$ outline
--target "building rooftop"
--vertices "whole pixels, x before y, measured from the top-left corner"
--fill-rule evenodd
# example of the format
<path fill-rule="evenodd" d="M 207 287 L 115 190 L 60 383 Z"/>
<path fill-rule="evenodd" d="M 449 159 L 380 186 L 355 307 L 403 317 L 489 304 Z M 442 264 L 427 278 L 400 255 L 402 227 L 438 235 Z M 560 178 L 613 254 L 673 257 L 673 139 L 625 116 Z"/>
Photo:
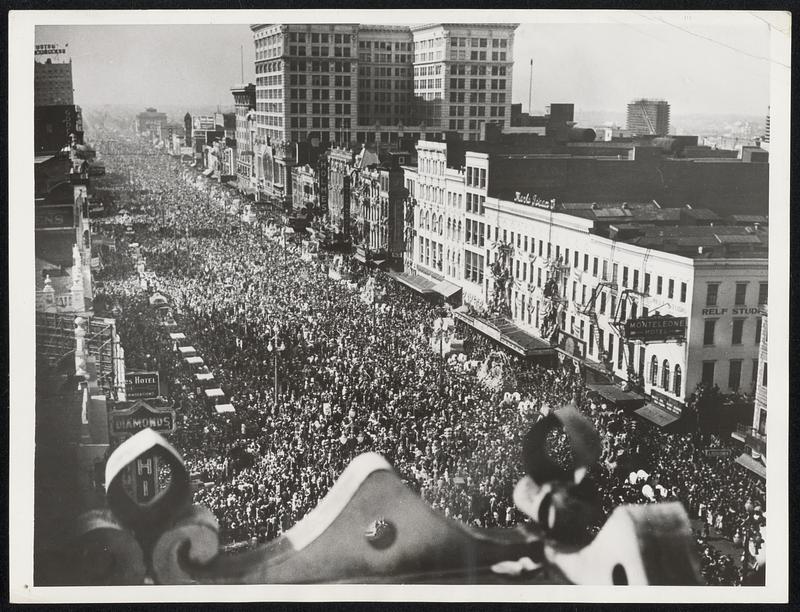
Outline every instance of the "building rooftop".
<path fill-rule="evenodd" d="M 643 247 L 697 259 L 704 258 L 753 258 L 766 259 L 768 255 L 768 231 L 766 227 L 725 226 L 680 226 L 662 227 L 652 226 L 634 226 L 627 228 L 624 237 L 617 237 L 620 241 Z"/>

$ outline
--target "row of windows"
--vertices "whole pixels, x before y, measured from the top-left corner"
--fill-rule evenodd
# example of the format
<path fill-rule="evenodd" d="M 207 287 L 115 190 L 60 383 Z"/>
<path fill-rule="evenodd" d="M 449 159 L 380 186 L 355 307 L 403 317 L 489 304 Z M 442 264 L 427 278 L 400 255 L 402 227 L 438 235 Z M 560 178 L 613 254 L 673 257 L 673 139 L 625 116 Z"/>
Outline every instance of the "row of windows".
<path fill-rule="evenodd" d="M 346 117 L 335 117 L 332 124 L 329 116 L 324 116 L 322 117 L 311 117 L 311 128 L 325 128 L 334 127 L 338 129 L 351 129 L 351 119 Z M 290 117 L 290 127 L 295 128 L 303 128 L 308 127 L 308 117 Z"/>
<path fill-rule="evenodd" d="M 485 215 L 485 196 L 467 192 L 466 197 L 466 212 L 481 215 Z"/>
<path fill-rule="evenodd" d="M 744 329 L 747 318 L 733 318 L 731 324 L 731 345 L 738 346 L 743 344 Z M 704 346 L 712 346 L 716 344 L 717 328 L 718 319 L 705 319 L 703 341 Z M 749 340 L 757 346 L 760 342 L 761 336 L 762 318 L 758 317 L 755 324 L 753 336 Z"/>
<path fill-rule="evenodd" d="M 469 250 L 465 250 L 464 279 L 478 284 L 482 284 L 484 279 L 484 256 L 473 252 Z"/>
<path fill-rule="evenodd" d="M 331 90 L 327 89 L 315 89 L 311 91 L 311 100 L 326 100 L 331 99 Z M 333 100 L 351 100 L 351 89 L 333 89 Z M 304 100 L 309 98 L 308 94 L 309 90 L 303 89 L 291 89 L 289 95 L 290 99 L 297 100 Z"/>
<path fill-rule="evenodd" d="M 506 79 L 479 79 L 450 78 L 450 89 L 467 89 L 466 84 L 468 80 L 469 84 L 469 89 L 487 89 L 487 81 L 489 81 L 489 85 L 492 90 L 506 89 Z"/>
<path fill-rule="evenodd" d="M 351 34 L 341 34 L 294 32 L 289 32 L 289 42 L 305 42 L 308 40 L 312 43 L 327 43 L 332 42 L 336 44 L 351 44 Z"/>
<path fill-rule="evenodd" d="M 741 376 L 743 364 L 743 360 L 739 359 L 734 359 L 729 361 L 729 366 L 728 387 L 733 390 L 739 389 L 741 382 Z M 713 386 L 715 382 L 716 361 L 703 361 L 701 380 L 706 386 Z M 758 360 L 753 360 L 752 365 L 752 380 L 755 382 L 758 378 Z M 761 385 L 767 386 L 767 363 L 764 363 L 761 378 Z"/>
<path fill-rule="evenodd" d="M 351 112 L 351 104 L 339 104 L 317 103 L 310 104 L 302 103 L 290 103 L 290 110 L 292 114 L 305 114 L 309 113 L 326 115 L 332 113 L 338 115 L 349 115 Z"/>
<path fill-rule="evenodd" d="M 410 42 L 399 42 L 381 41 L 359 40 L 358 45 L 359 49 L 368 49 L 391 50 L 392 48 L 396 51 L 411 51 L 413 44 Z"/>
<path fill-rule="evenodd" d="M 414 90 L 425 89 L 440 89 L 442 86 L 442 81 L 441 77 L 436 79 L 422 79 L 414 80 Z"/>
<path fill-rule="evenodd" d="M 331 56 L 330 47 L 324 46 L 310 46 L 310 57 L 327 57 Z M 289 55 L 302 57 L 309 56 L 309 50 L 306 46 L 300 45 L 289 45 Z M 333 57 L 338 57 L 347 58 L 351 57 L 351 51 L 350 47 L 337 47 L 339 46 L 333 48 Z"/>
<path fill-rule="evenodd" d="M 507 48 L 508 44 L 508 40 L 505 38 L 498 38 L 490 39 L 486 38 L 466 37 L 450 37 L 450 47 L 471 47 L 486 48 L 490 46 L 493 48 Z M 489 42 L 491 39 L 491 45 Z"/>
<path fill-rule="evenodd" d="M 473 61 L 488 61 L 489 59 L 492 61 L 507 61 L 508 56 L 506 52 L 491 52 L 491 54 L 483 51 L 471 51 L 451 49 L 449 57 L 451 61 L 464 61 L 468 60 Z"/>
<path fill-rule="evenodd" d="M 506 66 L 490 66 L 482 65 L 452 64 L 450 67 L 450 75 L 453 76 L 467 75 L 474 76 L 485 76 L 489 74 L 492 76 L 506 76 L 507 72 Z"/>
<path fill-rule="evenodd" d="M 359 66 L 358 72 L 359 76 L 370 76 L 387 77 L 395 76 L 396 77 L 402 77 L 409 76 L 409 70 L 404 67 L 390 67 L 382 66 L 374 67 L 374 71 L 370 66 Z"/>
<path fill-rule="evenodd" d="M 414 67 L 414 77 L 427 76 L 432 76 L 441 75 L 443 66 L 440 64 L 435 65 L 425 66 L 418 66 Z"/>
<path fill-rule="evenodd" d="M 485 92 L 475 92 L 451 91 L 449 99 L 451 103 L 464 103 L 468 102 L 473 103 L 485 103 L 487 99 Z M 492 104 L 505 104 L 507 94 L 498 92 L 491 92 L 489 99 Z"/>
<path fill-rule="evenodd" d="M 449 122 L 449 129 L 454 130 L 461 130 L 465 129 L 465 124 L 469 130 L 479 130 L 481 125 L 487 122 L 480 120 L 470 120 L 466 122 L 462 119 L 451 119 Z M 493 121 L 488 121 L 488 123 L 496 124 L 501 127 L 504 125 L 504 120 L 495 120 Z M 480 140 L 480 135 L 476 133 L 474 140 Z M 470 135 L 465 133 L 465 140 L 470 140 Z"/>
<path fill-rule="evenodd" d="M 329 75 L 317 75 L 291 74 L 289 80 L 291 86 L 301 86 L 309 84 L 315 87 L 327 87 L 331 85 L 338 87 L 351 87 L 351 77 L 348 75 L 334 75 L 332 79 Z"/>
<path fill-rule="evenodd" d="M 747 304 L 748 290 L 749 283 L 745 281 L 735 283 L 735 292 L 734 305 L 743 306 Z M 721 283 L 717 282 L 707 283 L 706 306 L 717 306 L 719 293 L 719 288 Z M 768 296 L 768 282 L 759 282 L 758 301 L 758 305 L 763 305 L 767 304 Z"/>
<path fill-rule="evenodd" d="M 483 106 L 469 106 L 469 116 L 473 117 L 477 116 L 482 117 L 486 115 L 487 107 Z M 450 106 L 449 117 L 464 117 L 467 107 L 463 106 Z M 493 117 L 505 116 L 505 107 L 501 106 L 491 106 L 489 109 L 489 115 Z"/>
<path fill-rule="evenodd" d="M 487 171 L 483 168 L 466 167 L 466 186 L 473 187 L 486 188 L 486 183 Z"/>

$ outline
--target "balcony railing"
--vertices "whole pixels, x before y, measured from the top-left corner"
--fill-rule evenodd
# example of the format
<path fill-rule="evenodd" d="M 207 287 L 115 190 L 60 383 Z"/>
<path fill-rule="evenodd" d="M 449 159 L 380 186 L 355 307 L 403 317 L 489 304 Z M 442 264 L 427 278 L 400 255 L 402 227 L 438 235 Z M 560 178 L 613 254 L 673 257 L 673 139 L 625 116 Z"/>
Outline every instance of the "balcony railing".
<path fill-rule="evenodd" d="M 751 426 L 739 423 L 737 426 L 734 437 L 735 437 L 743 442 L 752 449 L 762 454 L 766 454 L 767 436 Z"/>

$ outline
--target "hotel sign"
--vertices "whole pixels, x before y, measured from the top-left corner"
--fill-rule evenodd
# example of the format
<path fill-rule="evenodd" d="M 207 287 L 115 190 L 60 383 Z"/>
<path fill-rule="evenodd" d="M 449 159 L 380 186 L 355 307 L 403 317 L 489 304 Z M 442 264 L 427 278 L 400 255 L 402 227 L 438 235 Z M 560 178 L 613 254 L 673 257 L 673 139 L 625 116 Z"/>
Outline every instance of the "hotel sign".
<path fill-rule="evenodd" d="M 128 372 L 126 375 L 126 397 L 129 399 L 152 398 L 158 397 L 159 393 L 159 372 Z"/>
<path fill-rule="evenodd" d="M 627 340 L 632 341 L 655 342 L 663 342 L 669 340 L 685 341 L 686 337 L 687 323 L 687 317 L 657 316 L 644 318 L 632 319 L 625 322 L 625 329 Z"/>

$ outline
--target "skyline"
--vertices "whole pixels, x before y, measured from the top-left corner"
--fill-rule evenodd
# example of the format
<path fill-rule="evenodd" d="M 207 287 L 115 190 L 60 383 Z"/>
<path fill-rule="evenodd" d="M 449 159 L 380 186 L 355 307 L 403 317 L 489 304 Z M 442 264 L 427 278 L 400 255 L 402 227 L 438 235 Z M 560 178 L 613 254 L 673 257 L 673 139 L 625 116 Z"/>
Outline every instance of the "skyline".
<path fill-rule="evenodd" d="M 674 114 L 724 114 L 765 116 L 769 102 L 769 25 L 757 16 L 739 18 L 734 24 L 679 26 L 644 15 L 640 23 L 521 23 L 515 35 L 512 101 L 527 111 L 530 63 L 533 59 L 533 108 L 536 113 L 552 102 L 574 102 L 577 111 L 623 111 L 630 100 L 642 97 L 668 99 Z M 229 106 L 232 102 L 230 86 L 242 81 L 241 59 L 244 55 L 244 82 L 254 82 L 254 47 L 249 25 L 120 25 L 36 26 L 36 43 L 67 43 L 72 58 L 76 103 L 88 105 L 125 104 L 140 106 Z M 174 62 L 164 62 L 165 57 L 181 58 Z M 573 67 L 565 77 L 565 66 Z"/>

